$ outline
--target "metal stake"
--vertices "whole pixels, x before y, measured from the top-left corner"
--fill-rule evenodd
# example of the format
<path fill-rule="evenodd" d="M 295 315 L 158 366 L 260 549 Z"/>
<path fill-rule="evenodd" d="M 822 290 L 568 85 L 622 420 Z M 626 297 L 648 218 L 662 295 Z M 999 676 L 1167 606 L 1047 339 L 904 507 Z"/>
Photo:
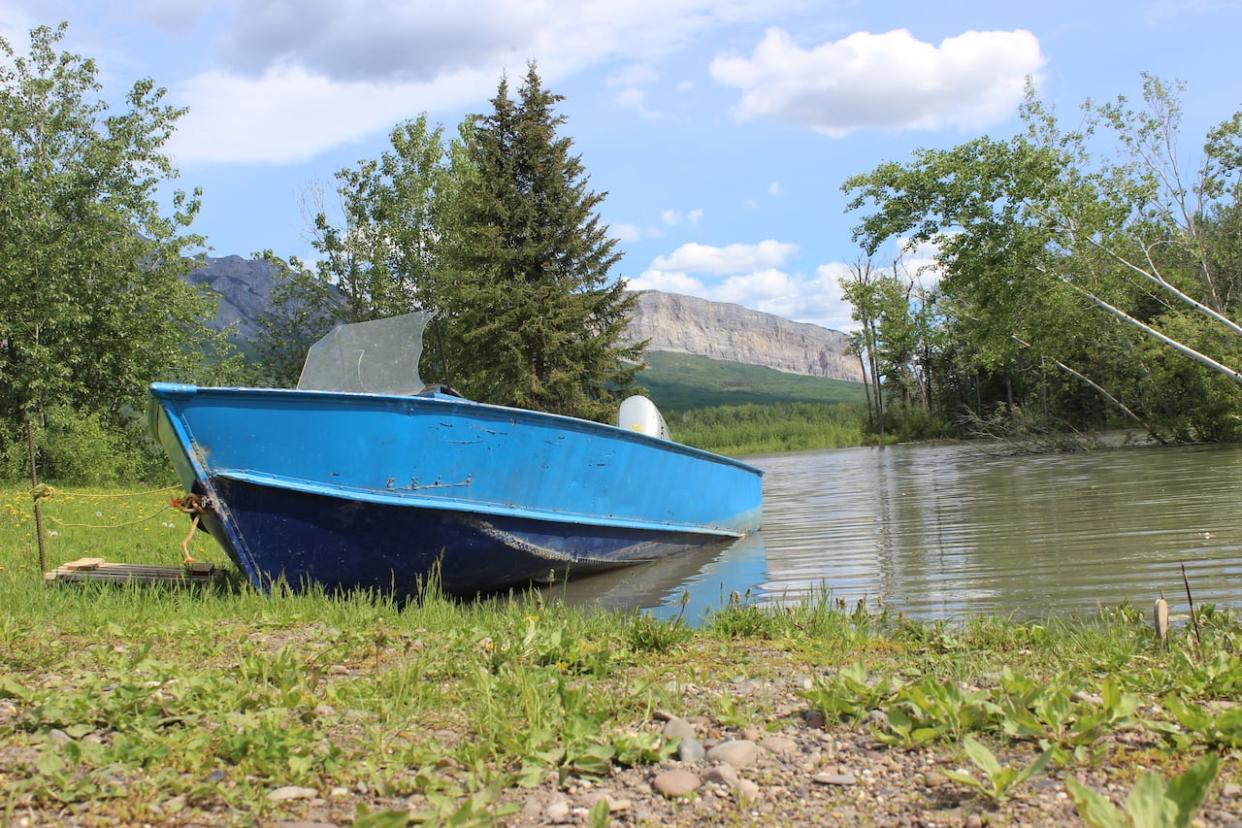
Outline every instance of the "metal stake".
<path fill-rule="evenodd" d="M 33 423 L 28 412 L 26 417 L 28 444 L 28 454 L 31 483 L 31 488 L 38 552 L 39 567 L 41 575 L 46 572 L 46 561 L 44 539 L 42 530 L 41 511 L 37 490 L 39 485 L 37 476 L 34 431 Z"/>

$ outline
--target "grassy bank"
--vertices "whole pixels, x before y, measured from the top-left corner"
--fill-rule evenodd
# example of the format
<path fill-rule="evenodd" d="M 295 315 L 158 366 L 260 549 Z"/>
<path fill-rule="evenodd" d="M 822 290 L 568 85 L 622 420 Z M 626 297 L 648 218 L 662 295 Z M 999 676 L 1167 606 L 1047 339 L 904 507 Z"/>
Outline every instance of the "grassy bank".
<path fill-rule="evenodd" d="M 788 373 L 765 367 L 672 352 L 648 351 L 644 357 L 647 367 L 637 378 L 661 410 L 667 412 L 726 405 L 769 405 L 785 403 L 863 403 L 864 389 L 861 383 Z"/>
<path fill-rule="evenodd" d="M 532 594 L 480 603 L 456 603 L 432 596 L 401 608 L 382 600 L 227 591 L 43 586 L 38 577 L 22 492 L 8 488 L 0 499 L 0 824 L 254 823 L 284 818 L 396 826 L 412 819 L 440 824 L 541 824 L 557 819 L 584 824 L 891 823 L 915 818 L 943 824 L 1063 824 L 1077 813 L 1103 814 L 1102 798 L 1122 805 L 1134 790 L 1142 807 L 1198 808 L 1207 824 L 1224 824 L 1237 809 L 1242 726 L 1242 619 L 1212 610 L 1200 616 L 1202 644 L 1184 627 L 1163 647 L 1141 614 L 1122 608 L 1088 619 L 1020 623 L 985 617 L 952 626 L 919 623 L 822 599 L 782 611 L 743 605 L 723 607 L 697 629 L 636 615 L 572 609 Z M 131 500 L 83 497 L 116 492 L 55 493 L 46 511 L 61 522 L 51 546 L 52 563 L 90 553 L 118 559 L 176 562 L 183 520 L 166 521 L 159 492 Z M 735 772 L 684 756 L 690 742 L 749 744 Z M 685 797 L 659 795 L 671 770 L 684 770 L 702 784 Z M 65 524 L 130 521 L 154 513 L 158 516 L 110 534 Z"/>
<path fill-rule="evenodd" d="M 865 442 L 865 409 L 860 405 L 849 403 L 785 403 L 765 405 L 752 404 L 723 406 L 670 413 L 666 418 L 673 438 L 681 442 L 718 453 L 736 456 L 861 445 Z"/>

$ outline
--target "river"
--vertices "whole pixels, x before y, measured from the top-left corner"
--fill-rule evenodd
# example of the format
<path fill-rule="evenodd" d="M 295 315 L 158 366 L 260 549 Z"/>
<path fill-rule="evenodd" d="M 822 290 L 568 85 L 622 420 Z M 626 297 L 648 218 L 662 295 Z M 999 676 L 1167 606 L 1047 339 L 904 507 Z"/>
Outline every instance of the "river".
<path fill-rule="evenodd" d="M 824 591 L 852 606 L 862 599 L 917 618 L 959 618 L 987 612 L 1026 617 L 1083 613 L 1127 600 L 1145 610 L 1162 592 L 1176 609 L 1186 603 L 1180 567 L 1183 561 L 1196 602 L 1242 605 L 1242 446 L 1110 448 L 1081 453 L 1014 456 L 987 445 L 958 443 L 871 447 L 767 456 L 749 460 L 765 470 L 763 531 L 735 545 L 573 581 L 556 589 L 567 601 L 672 612 L 683 594 L 690 594 L 687 616 L 695 621 L 734 592 L 758 603 L 793 602 Z"/>

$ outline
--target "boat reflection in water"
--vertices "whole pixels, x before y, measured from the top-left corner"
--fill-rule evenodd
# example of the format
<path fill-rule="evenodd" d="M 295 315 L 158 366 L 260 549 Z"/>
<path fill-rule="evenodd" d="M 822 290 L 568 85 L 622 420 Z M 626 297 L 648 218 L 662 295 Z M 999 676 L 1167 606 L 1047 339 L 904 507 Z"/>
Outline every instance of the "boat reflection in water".
<path fill-rule="evenodd" d="M 648 611 L 657 618 L 674 618 L 683 613 L 681 603 L 684 594 L 689 596 L 684 611 L 685 622 L 692 626 L 703 623 L 713 611 L 726 605 L 734 584 L 763 584 L 767 579 L 767 556 L 762 532 L 755 532 L 739 540 L 700 548 L 677 556 L 545 587 L 542 592 L 549 598 L 561 598 L 568 604 L 578 606 L 592 605 L 605 609 L 631 609 Z"/>

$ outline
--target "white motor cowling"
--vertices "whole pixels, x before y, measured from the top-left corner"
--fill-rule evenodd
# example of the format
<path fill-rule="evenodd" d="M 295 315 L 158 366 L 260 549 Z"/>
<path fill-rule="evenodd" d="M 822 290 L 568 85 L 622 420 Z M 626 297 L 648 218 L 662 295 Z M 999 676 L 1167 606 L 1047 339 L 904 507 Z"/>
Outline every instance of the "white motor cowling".
<path fill-rule="evenodd" d="M 618 415 L 618 427 L 663 439 L 669 439 L 669 432 L 663 417 L 650 399 L 640 395 L 635 395 L 627 398 L 621 403 Z"/>

